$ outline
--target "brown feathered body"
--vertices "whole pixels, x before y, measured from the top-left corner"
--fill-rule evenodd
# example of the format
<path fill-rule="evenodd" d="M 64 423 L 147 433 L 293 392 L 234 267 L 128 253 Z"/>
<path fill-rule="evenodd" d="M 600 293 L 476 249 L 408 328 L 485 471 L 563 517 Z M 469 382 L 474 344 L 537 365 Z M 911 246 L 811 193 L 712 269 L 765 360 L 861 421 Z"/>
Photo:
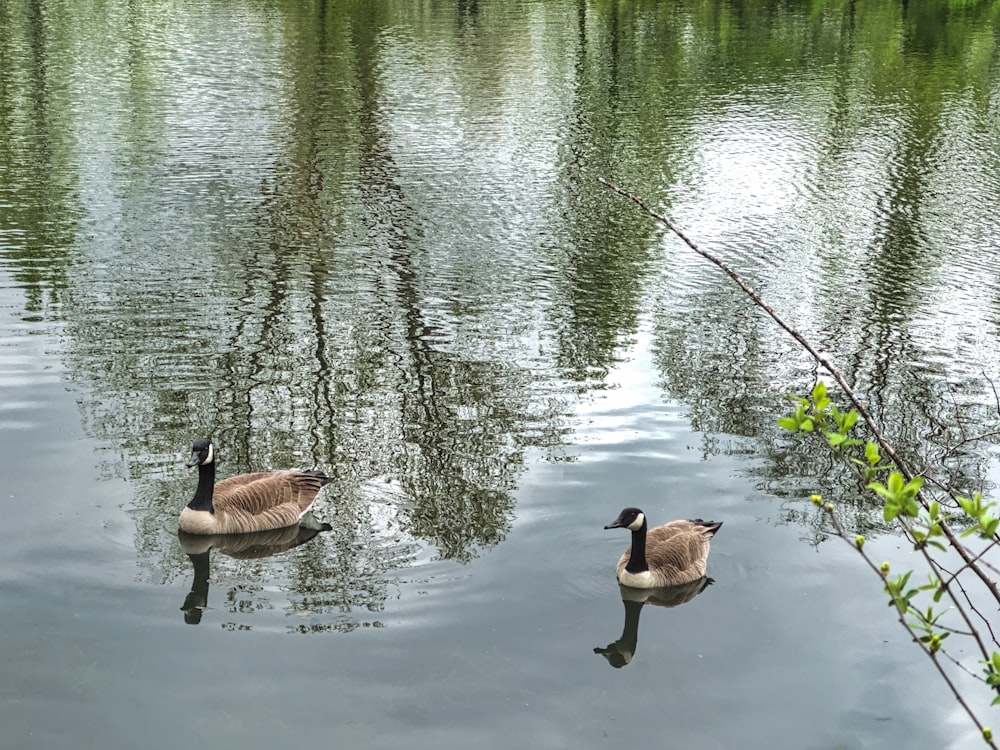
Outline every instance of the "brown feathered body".
<path fill-rule="evenodd" d="M 320 490 L 329 480 L 325 477 L 293 471 L 278 471 L 274 472 L 245 474 L 222 480 L 214 485 L 212 496 L 213 511 L 185 507 L 180 514 L 179 525 L 182 531 L 193 534 L 233 534 L 265 531 L 298 525 L 300 517 L 309 510 Z"/>
<path fill-rule="evenodd" d="M 194 443 L 194 450 L 189 466 L 199 465 L 199 484 L 193 500 L 182 510 L 179 520 L 180 530 L 192 535 L 239 534 L 272 530 L 298 525 L 301 519 L 310 509 L 322 487 L 333 480 L 319 471 L 280 471 L 243 474 L 215 482 L 215 451 L 207 440 Z"/>
<path fill-rule="evenodd" d="M 722 522 L 706 521 L 701 519 L 678 520 L 647 530 L 645 517 L 640 510 L 626 509 L 616 522 L 607 528 L 627 527 L 633 532 L 633 543 L 620 558 L 616 568 L 617 578 L 621 584 L 636 588 L 654 588 L 679 585 L 697 580 L 705 575 L 711 539 L 721 526 Z M 626 511 L 636 511 L 626 519 Z"/>

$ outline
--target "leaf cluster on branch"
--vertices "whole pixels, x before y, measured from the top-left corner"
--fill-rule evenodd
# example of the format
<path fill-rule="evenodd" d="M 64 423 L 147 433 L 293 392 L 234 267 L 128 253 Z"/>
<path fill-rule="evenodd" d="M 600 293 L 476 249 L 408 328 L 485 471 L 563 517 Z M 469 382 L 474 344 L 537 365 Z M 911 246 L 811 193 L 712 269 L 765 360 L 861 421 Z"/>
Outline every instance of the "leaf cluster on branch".
<path fill-rule="evenodd" d="M 832 503 L 825 503 L 819 495 L 812 495 L 813 502 L 822 509 L 834 534 L 854 546 L 872 571 L 883 579 L 884 589 L 902 624 L 931 660 L 958 700 L 993 747 L 991 731 L 981 723 L 946 668 L 947 663 L 974 676 L 995 692 L 1000 690 L 1000 647 L 991 624 L 978 604 L 983 593 L 971 594 L 968 582 L 979 580 L 1000 608 L 1000 599 L 989 572 L 995 569 L 987 556 L 1000 542 L 997 532 L 1000 522 L 994 502 L 986 502 L 978 491 L 967 497 L 936 487 L 925 489 L 925 476 L 908 476 L 905 468 L 882 462 L 877 440 L 864 441 L 851 435 L 858 416 L 854 410 L 843 412 L 832 403 L 822 380 L 813 389 L 809 397 L 790 397 L 795 410 L 778 420 L 779 427 L 805 435 L 823 436 L 832 452 L 853 469 L 882 503 L 883 520 L 895 523 L 925 564 L 926 583 L 912 585 L 913 569 L 891 577 L 889 563 L 877 565 L 864 549 L 865 536 L 850 534 L 839 520 Z M 968 666 L 943 647 L 944 640 L 955 634 L 971 640 L 982 664 L 981 674 L 973 673 Z M 948 551 L 956 551 L 963 564 L 951 571 L 945 563 Z M 974 536 L 982 540 L 983 549 L 975 554 L 961 539 Z M 1000 703 L 1000 691 L 992 703 Z M 959 619 L 957 627 L 947 623 Z"/>

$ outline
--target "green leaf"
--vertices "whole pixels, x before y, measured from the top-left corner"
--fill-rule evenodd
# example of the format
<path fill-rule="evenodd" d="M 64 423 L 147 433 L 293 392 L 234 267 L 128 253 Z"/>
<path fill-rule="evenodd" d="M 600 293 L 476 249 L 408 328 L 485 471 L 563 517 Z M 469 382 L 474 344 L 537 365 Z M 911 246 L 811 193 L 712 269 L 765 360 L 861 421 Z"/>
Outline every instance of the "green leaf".
<path fill-rule="evenodd" d="M 887 486 L 890 493 L 895 496 L 898 496 L 903 489 L 904 485 L 904 480 L 902 474 L 897 471 L 890 472 L 890 474 Z"/>
<path fill-rule="evenodd" d="M 889 522 L 893 520 L 898 516 L 902 509 L 898 502 L 891 500 L 887 500 L 884 506 L 883 514 L 885 522 Z"/>
<path fill-rule="evenodd" d="M 799 422 L 793 417 L 783 417 L 778 419 L 777 423 L 781 428 L 792 431 L 798 431 L 799 427 Z"/>
<path fill-rule="evenodd" d="M 857 422 L 859 418 L 859 414 L 856 410 L 852 410 L 843 415 L 842 420 L 840 423 L 841 429 L 844 431 L 850 430 Z"/>
<path fill-rule="evenodd" d="M 827 387 L 823 381 L 818 381 L 812 391 L 812 397 L 814 402 L 817 402 L 827 397 Z"/>
<path fill-rule="evenodd" d="M 977 492 L 973 494 L 973 498 L 958 497 L 957 500 L 962 509 L 972 518 L 977 519 L 981 515 L 983 511 L 981 494 Z"/>
<path fill-rule="evenodd" d="M 846 435 L 840 433 L 830 432 L 824 432 L 825 435 L 829 443 L 832 447 L 837 447 L 843 444 L 848 439 Z"/>
<path fill-rule="evenodd" d="M 872 490 L 888 500 L 889 499 L 894 499 L 892 494 L 881 482 L 873 481 L 867 484 L 867 488 Z"/>
<path fill-rule="evenodd" d="M 870 441 L 866 443 L 865 452 L 868 463 L 874 466 L 879 463 L 881 459 L 877 443 Z"/>
<path fill-rule="evenodd" d="M 799 429 L 808 432 L 812 432 L 814 429 L 814 422 L 812 418 L 807 417 L 799 424 Z"/>

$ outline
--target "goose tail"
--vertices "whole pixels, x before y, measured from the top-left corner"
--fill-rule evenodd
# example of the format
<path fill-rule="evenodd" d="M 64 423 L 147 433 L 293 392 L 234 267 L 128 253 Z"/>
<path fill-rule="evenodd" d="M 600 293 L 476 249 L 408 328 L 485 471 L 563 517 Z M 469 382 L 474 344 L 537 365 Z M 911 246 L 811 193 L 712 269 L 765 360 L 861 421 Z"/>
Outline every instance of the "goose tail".
<path fill-rule="evenodd" d="M 698 518 L 700 519 L 690 519 L 691 522 L 703 528 L 704 532 L 710 537 L 712 537 L 716 534 L 723 524 L 723 522 L 712 521 L 708 521 Z"/>
<path fill-rule="evenodd" d="M 301 473 L 318 478 L 322 480 L 322 487 L 334 481 L 333 477 L 328 476 L 322 471 L 318 469 L 310 469 L 306 470 L 302 470 Z"/>
<path fill-rule="evenodd" d="M 299 524 L 300 528 L 313 532 L 323 532 L 332 530 L 332 525 L 326 522 L 321 521 L 314 516 L 310 508 L 308 509 L 299 516 Z"/>

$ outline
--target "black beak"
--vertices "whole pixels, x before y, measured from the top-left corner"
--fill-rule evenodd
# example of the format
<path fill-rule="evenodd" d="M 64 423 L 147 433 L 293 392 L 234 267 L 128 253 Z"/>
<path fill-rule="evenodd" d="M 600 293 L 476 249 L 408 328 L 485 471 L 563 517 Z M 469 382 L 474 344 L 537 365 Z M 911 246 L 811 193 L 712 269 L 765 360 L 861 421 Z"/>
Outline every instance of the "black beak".
<path fill-rule="evenodd" d="M 201 458 L 198 452 L 196 451 L 192 453 L 191 457 L 186 464 L 187 467 L 190 468 L 200 464 L 201 462 Z"/>
<path fill-rule="evenodd" d="M 616 519 L 615 521 L 610 524 L 604 526 L 604 530 L 618 528 L 622 528 L 625 526 L 621 523 L 620 519 Z"/>

